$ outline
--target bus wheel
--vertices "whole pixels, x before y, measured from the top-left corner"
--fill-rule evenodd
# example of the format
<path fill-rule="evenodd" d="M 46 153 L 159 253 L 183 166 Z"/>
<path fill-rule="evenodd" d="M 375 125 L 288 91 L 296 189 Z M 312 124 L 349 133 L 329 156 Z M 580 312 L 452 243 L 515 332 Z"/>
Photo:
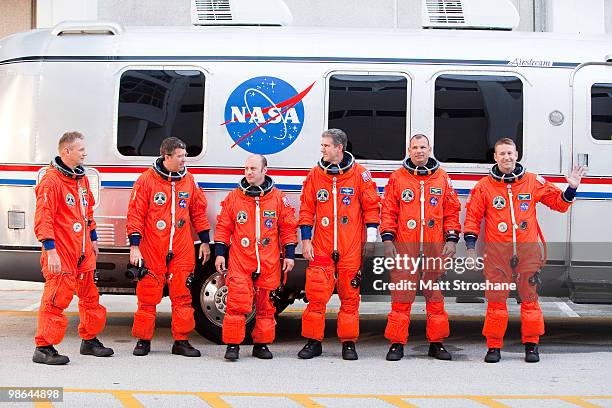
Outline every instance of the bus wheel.
<path fill-rule="evenodd" d="M 196 326 L 196 331 L 205 338 L 217 344 L 223 344 L 222 339 L 222 327 L 223 319 L 225 314 L 228 289 L 225 282 L 225 275 L 219 273 L 212 268 L 207 268 L 201 273 L 197 274 L 192 289 L 192 302 L 194 309 L 194 315 Z M 250 335 L 255 323 L 255 307 L 247 316 L 246 325 L 246 334 L 245 343 L 249 343 L 252 341 Z"/>

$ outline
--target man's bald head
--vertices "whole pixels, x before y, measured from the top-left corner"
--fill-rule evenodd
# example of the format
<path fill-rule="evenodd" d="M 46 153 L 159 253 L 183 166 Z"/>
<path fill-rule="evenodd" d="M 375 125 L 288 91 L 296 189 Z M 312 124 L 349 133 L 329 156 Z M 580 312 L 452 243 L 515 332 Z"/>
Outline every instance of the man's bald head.
<path fill-rule="evenodd" d="M 253 154 L 247 157 L 247 162 L 250 160 L 259 160 L 260 163 L 262 168 L 265 167 L 267 167 L 267 160 L 265 156 L 260 154 Z"/>
<path fill-rule="evenodd" d="M 254 154 L 247 157 L 245 164 L 245 176 L 249 184 L 258 186 L 263 184 L 267 170 L 267 159 L 262 155 L 258 154 Z"/>

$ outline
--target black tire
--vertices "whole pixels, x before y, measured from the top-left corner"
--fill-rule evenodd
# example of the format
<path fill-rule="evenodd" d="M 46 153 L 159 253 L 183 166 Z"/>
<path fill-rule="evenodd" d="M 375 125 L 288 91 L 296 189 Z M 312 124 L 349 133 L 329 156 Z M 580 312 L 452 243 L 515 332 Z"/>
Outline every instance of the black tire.
<path fill-rule="evenodd" d="M 278 315 L 282 313 L 292 302 L 286 301 L 282 301 L 276 304 L 275 303 L 276 310 L 275 314 Z"/>
<path fill-rule="evenodd" d="M 192 288 L 192 304 L 194 308 L 194 315 L 196 326 L 196 331 L 203 337 L 217 344 L 223 344 L 222 337 L 222 326 L 226 303 L 227 289 L 224 276 L 215 271 L 212 262 L 208 262 L 206 266 L 200 271 L 196 271 L 196 276 Z M 255 310 L 254 307 L 252 313 L 247 315 L 246 334 L 245 343 L 252 343 L 250 334 L 254 326 L 255 320 Z"/>
<path fill-rule="evenodd" d="M 283 312 L 289 305 L 293 304 L 298 297 L 299 293 L 288 293 L 286 289 L 280 293 L 280 297 L 274 301 L 274 305 L 276 310 L 275 315 L 277 316 Z"/>

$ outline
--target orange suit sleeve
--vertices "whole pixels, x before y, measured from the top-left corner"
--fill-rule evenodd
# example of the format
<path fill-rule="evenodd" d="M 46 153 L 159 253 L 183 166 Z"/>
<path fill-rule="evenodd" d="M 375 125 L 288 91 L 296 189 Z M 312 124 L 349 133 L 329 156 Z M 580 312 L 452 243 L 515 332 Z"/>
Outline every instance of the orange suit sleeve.
<path fill-rule="evenodd" d="M 215 243 L 219 243 L 229 247 L 230 243 L 230 239 L 235 227 L 235 218 L 233 212 L 232 197 L 234 193 L 232 190 L 221 203 L 221 211 L 217 217 L 217 221 L 214 238 L 215 238 Z"/>
<path fill-rule="evenodd" d="M 483 185 L 481 181 L 479 181 L 472 190 L 467 200 L 466 209 L 466 216 L 464 224 L 464 237 L 470 236 L 477 238 L 480 232 L 480 226 L 486 210 L 485 204 L 485 198 L 483 190 Z"/>
<path fill-rule="evenodd" d="M 544 179 L 540 176 L 536 176 L 536 183 L 535 181 L 536 188 L 537 200 L 551 209 L 562 213 L 567 212 L 574 200 L 567 200 L 562 190 L 552 183 Z"/>
<path fill-rule="evenodd" d="M 447 184 L 447 188 L 445 189 L 445 193 L 443 209 L 443 230 L 445 234 L 445 240 L 450 241 L 458 242 L 461 229 L 460 218 L 461 204 L 449 178 L 448 175 L 445 175 L 445 180 Z"/>
<path fill-rule="evenodd" d="M 382 201 L 382 207 L 381 216 L 382 220 L 380 228 L 381 234 L 381 238 L 385 241 L 394 240 L 397 235 L 399 208 L 399 199 L 397 189 L 397 178 L 396 173 L 392 173 L 389 179 L 388 183 L 385 187 L 384 197 Z"/>
<path fill-rule="evenodd" d="M 370 172 L 362 167 L 360 176 L 363 182 L 361 190 L 361 202 L 363 214 L 363 220 L 364 224 L 376 224 L 377 227 L 380 223 L 380 195 L 379 197 L 376 184 L 371 177 Z"/>
<path fill-rule="evenodd" d="M 38 241 L 51 240 L 55 240 L 54 225 L 55 216 L 58 206 L 57 190 L 54 185 L 53 181 L 44 176 L 40 183 L 35 189 L 36 199 L 36 205 L 34 225 L 35 234 Z"/>
<path fill-rule="evenodd" d="M 314 221 L 316 206 L 316 196 L 314 182 L 314 173 L 315 169 L 311 169 L 303 183 L 301 196 L 300 197 L 299 223 L 300 227 L 301 225 L 313 227 Z"/>
<path fill-rule="evenodd" d="M 146 173 L 138 178 L 133 187 L 128 205 L 127 220 L 127 230 L 128 237 L 136 236 L 141 237 L 145 234 L 145 222 L 149 207 L 149 187 L 147 182 Z M 130 243 L 135 244 L 131 237 L 130 239 Z"/>
<path fill-rule="evenodd" d="M 211 227 L 207 215 L 207 207 L 208 205 L 206 197 L 204 193 L 190 173 L 193 184 L 192 194 L 193 198 L 191 205 L 189 207 L 190 217 L 197 233 L 199 234 L 205 231 L 209 231 Z"/>
<path fill-rule="evenodd" d="M 90 185 L 88 177 L 83 177 L 84 183 L 87 192 L 87 196 L 88 204 L 86 217 L 87 215 L 88 225 L 89 231 L 92 231 L 96 229 L 96 222 L 94 218 L 94 207 L 96 203 Z"/>
<path fill-rule="evenodd" d="M 281 192 L 281 201 L 278 221 L 278 225 L 280 234 L 280 241 L 282 246 L 293 244 L 297 245 L 297 231 L 298 221 L 295 215 L 295 209 L 291 204 L 285 194 Z"/>

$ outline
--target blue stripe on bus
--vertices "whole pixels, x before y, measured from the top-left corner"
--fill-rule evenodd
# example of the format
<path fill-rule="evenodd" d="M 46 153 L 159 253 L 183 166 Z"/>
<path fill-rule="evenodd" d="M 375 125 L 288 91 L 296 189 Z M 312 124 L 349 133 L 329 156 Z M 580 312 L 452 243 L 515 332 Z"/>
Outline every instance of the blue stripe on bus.
<path fill-rule="evenodd" d="M 12 179 L 0 179 L 0 185 L 18 185 L 33 186 L 37 183 L 36 182 L 35 180 Z"/>
<path fill-rule="evenodd" d="M 126 188 L 131 188 L 135 182 L 131 181 L 102 181 L 101 184 L 102 187 L 107 187 Z"/>
<path fill-rule="evenodd" d="M 579 190 L 576 194 L 577 199 L 578 198 L 582 198 L 603 199 L 608 199 L 612 198 L 612 193 L 604 192 L 579 192 Z"/>

